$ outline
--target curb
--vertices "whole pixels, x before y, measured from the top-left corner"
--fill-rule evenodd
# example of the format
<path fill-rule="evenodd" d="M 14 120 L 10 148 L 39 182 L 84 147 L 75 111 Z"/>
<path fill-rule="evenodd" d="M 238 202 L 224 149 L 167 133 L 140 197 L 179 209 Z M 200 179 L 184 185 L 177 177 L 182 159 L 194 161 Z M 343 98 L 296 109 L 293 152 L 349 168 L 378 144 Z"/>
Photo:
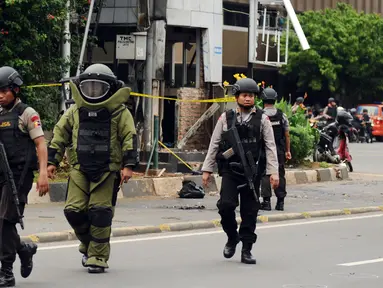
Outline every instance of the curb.
<path fill-rule="evenodd" d="M 118 198 L 125 198 L 149 196 L 176 197 L 178 196 L 178 192 L 182 187 L 182 182 L 185 180 L 190 180 L 195 181 L 196 184 L 202 186 L 202 176 L 185 175 L 177 177 L 145 178 L 131 179 L 128 183 L 124 184 L 118 193 Z M 286 170 L 286 181 L 287 185 L 306 184 L 319 182 L 344 180 L 349 178 L 347 167 L 344 165 L 340 165 L 336 167 L 311 170 L 303 170 L 299 171 L 291 170 Z M 36 192 L 36 185 L 35 182 L 28 196 L 28 204 L 36 204 L 62 202 L 65 201 L 67 186 L 67 182 L 61 182 L 57 183 L 50 183 L 50 193 L 40 198 Z M 215 173 L 211 178 L 209 187 L 205 189 L 206 194 L 219 192 L 221 185 L 221 178 Z"/>
<path fill-rule="evenodd" d="M 220 220 L 215 218 L 214 220 L 202 221 L 196 221 L 173 223 L 166 223 L 155 226 L 136 226 L 112 228 L 112 233 L 111 238 L 148 234 L 185 231 L 216 228 L 221 227 Z M 349 215 L 376 212 L 383 212 L 383 206 L 374 206 L 370 207 L 349 208 L 330 210 L 316 211 L 297 213 L 291 213 L 277 214 L 265 216 L 258 216 L 257 221 L 259 223 L 266 223 L 305 219 L 325 217 Z M 64 241 L 69 241 L 78 240 L 73 230 L 66 230 L 61 232 L 54 232 L 40 233 L 21 237 L 21 240 L 27 242 L 44 243 L 48 243 Z M 241 220 L 237 217 L 237 223 L 239 224 Z"/>

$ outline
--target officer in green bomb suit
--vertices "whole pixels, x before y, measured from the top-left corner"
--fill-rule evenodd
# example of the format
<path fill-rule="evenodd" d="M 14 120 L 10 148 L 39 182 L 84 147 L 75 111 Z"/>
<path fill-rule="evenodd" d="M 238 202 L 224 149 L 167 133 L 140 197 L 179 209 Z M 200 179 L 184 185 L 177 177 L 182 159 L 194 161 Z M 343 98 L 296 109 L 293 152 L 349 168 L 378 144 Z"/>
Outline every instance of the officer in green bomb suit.
<path fill-rule="evenodd" d="M 121 184 L 128 181 L 132 176 L 133 170 L 139 162 L 139 155 L 137 149 L 137 139 L 135 127 L 132 115 L 123 103 L 126 103 L 130 95 L 131 89 L 127 87 L 122 88 L 122 84 L 108 67 L 102 64 L 92 64 L 75 80 L 70 82 L 72 97 L 75 103 L 64 114 L 54 128 L 53 137 L 48 147 L 48 176 L 53 178 L 57 166 L 61 161 L 67 147 L 71 169 L 68 182 L 68 187 L 64 212 L 66 219 L 74 230 L 80 242 L 79 251 L 83 254 L 82 265 L 88 268 L 88 273 L 102 273 L 109 267 L 107 263 L 110 255 L 110 242 L 111 228 L 118 191 Z"/>

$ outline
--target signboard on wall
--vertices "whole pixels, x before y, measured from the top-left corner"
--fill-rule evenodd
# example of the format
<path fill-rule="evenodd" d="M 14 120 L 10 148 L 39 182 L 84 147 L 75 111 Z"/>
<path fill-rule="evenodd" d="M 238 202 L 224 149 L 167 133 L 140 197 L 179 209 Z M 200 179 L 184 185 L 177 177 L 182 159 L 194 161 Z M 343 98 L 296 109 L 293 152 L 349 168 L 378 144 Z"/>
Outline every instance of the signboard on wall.
<path fill-rule="evenodd" d="M 117 35 L 116 40 L 116 59 L 120 59 L 133 60 L 135 59 L 135 48 L 136 44 L 135 37 L 134 35 Z"/>
<path fill-rule="evenodd" d="M 143 61 L 146 60 L 146 52 L 147 32 L 138 32 L 131 35 L 116 35 L 116 59 L 135 60 Z"/>

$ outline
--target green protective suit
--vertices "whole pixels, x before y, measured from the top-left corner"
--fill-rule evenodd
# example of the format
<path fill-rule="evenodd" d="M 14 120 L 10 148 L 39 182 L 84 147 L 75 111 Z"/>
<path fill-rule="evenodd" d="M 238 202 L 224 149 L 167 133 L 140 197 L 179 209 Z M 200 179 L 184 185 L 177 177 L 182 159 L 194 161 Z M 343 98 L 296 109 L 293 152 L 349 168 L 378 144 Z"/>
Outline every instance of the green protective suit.
<path fill-rule="evenodd" d="M 138 157 L 135 126 L 132 115 L 124 105 L 130 95 L 130 88 L 121 88 L 106 101 L 96 104 L 85 102 L 75 84 L 70 82 L 73 99 L 76 103 L 69 108 L 56 125 L 53 132 L 54 136 L 48 147 L 48 163 L 57 166 L 61 161 L 66 149 L 68 149 L 69 160 L 72 168 L 69 179 L 64 213 L 69 223 L 72 227 L 81 243 L 79 248 L 80 252 L 87 256 L 86 266 L 95 266 L 108 268 L 107 262 L 110 255 L 110 243 L 111 228 L 120 180 L 120 168 L 129 167 L 134 168 L 139 162 Z M 81 106 L 91 111 L 96 111 L 104 107 L 110 112 L 110 154 L 107 168 L 100 175 L 96 181 L 85 172 L 78 158 L 80 130 L 79 115 Z M 84 166 L 92 166 L 92 156 L 90 159 Z"/>

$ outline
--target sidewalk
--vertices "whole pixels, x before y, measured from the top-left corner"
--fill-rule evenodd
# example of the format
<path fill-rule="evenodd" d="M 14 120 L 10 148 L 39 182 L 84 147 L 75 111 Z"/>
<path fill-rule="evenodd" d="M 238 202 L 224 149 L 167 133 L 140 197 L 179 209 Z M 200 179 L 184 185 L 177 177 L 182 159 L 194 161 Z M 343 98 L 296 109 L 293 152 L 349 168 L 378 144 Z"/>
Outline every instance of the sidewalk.
<path fill-rule="evenodd" d="M 285 211 L 260 211 L 260 216 L 266 216 L 290 213 L 302 213 L 310 211 L 315 211 L 377 206 L 383 206 L 383 178 L 374 181 L 370 179 L 359 179 L 319 183 L 313 183 L 309 185 L 292 185 L 288 187 L 288 196 L 285 203 Z M 175 223 L 193 221 L 208 221 L 220 218 L 216 206 L 218 195 L 214 196 L 207 195 L 204 199 L 195 199 L 163 198 L 156 196 L 152 196 L 136 198 L 125 198 L 119 199 L 116 209 L 113 227 L 154 226 L 166 223 Z M 66 220 L 63 213 L 63 203 L 50 203 L 48 204 L 34 204 L 26 206 L 25 219 L 25 229 L 20 232 L 23 236 L 39 233 L 58 232 L 71 229 Z M 275 196 L 273 206 L 275 206 Z"/>

